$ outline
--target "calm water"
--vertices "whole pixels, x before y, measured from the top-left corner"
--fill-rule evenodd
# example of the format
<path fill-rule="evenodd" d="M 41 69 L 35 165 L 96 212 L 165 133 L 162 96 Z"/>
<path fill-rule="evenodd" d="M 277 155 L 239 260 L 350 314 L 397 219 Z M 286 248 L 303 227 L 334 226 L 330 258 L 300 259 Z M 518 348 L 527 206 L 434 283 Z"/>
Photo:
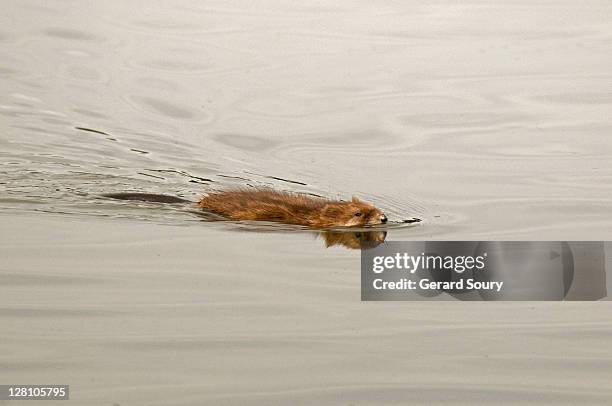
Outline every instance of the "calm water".
<path fill-rule="evenodd" d="M 473 2 L 243 2 L 157 1 L 153 2 L 5 1 L 0 16 L 0 315 L 0 382 L 5 383 L 68 383 L 78 404 L 349 404 L 479 402 L 606 402 L 612 395 L 609 307 L 603 304 L 368 304 L 359 302 L 359 252 L 336 247 L 325 250 L 321 236 L 283 229 L 259 234 L 242 225 L 209 223 L 184 207 L 114 201 L 99 196 L 104 193 L 131 191 L 172 194 L 195 200 L 202 193 L 234 186 L 266 186 L 345 199 L 355 194 L 383 208 L 393 221 L 415 216 L 425 220 L 418 226 L 390 229 L 387 239 L 611 239 L 612 215 L 612 53 L 612 3 L 557 1 Z"/>

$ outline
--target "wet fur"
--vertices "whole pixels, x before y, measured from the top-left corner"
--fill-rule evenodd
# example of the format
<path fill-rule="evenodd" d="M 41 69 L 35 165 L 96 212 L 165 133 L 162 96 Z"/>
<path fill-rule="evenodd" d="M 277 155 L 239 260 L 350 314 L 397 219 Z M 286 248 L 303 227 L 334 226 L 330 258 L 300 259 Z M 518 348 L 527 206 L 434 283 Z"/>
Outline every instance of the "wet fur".
<path fill-rule="evenodd" d="M 197 204 L 201 209 L 221 215 L 232 220 L 270 221 L 316 228 L 326 228 L 342 226 L 362 226 L 372 224 L 380 224 L 386 221 L 384 214 L 378 209 L 373 206 L 354 197 L 351 201 L 335 201 L 298 194 L 279 192 L 272 190 L 234 190 L 209 194 L 201 199 Z M 361 212 L 360 216 L 354 215 Z"/>

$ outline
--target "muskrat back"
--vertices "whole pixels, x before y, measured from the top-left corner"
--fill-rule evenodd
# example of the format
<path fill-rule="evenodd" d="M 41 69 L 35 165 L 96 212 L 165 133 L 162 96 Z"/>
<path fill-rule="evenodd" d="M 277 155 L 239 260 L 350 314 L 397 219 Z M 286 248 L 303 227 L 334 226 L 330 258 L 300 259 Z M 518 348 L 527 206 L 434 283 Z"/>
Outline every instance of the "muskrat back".
<path fill-rule="evenodd" d="M 351 201 L 337 201 L 295 193 L 280 192 L 269 189 L 259 189 L 257 190 L 234 190 L 212 193 L 199 200 L 198 205 L 201 209 L 218 214 L 232 220 L 268 221 L 289 224 L 302 225 L 315 228 L 325 228 L 343 226 L 365 226 L 385 223 L 387 219 L 383 212 L 370 204 L 353 197 Z"/>

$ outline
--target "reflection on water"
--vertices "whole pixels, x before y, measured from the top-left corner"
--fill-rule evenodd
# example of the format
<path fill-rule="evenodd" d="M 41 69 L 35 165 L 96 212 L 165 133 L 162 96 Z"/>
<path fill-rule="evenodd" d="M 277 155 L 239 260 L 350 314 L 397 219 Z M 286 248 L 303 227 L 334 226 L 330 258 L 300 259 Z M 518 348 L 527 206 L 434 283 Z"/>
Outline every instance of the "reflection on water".
<path fill-rule="evenodd" d="M 338 245 L 353 249 L 372 248 L 384 242 L 387 234 L 387 231 L 375 231 L 365 232 L 361 231 L 357 232 L 323 232 L 321 234 L 324 239 L 326 247 Z"/>

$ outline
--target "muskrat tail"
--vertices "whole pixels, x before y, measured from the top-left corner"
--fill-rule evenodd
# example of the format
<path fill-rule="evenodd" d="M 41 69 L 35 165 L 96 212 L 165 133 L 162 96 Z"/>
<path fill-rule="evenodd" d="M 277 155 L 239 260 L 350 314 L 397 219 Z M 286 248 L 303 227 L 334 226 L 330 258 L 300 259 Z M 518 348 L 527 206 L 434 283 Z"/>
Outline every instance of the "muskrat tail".
<path fill-rule="evenodd" d="M 158 203 L 195 203 L 192 201 L 184 199 L 174 196 L 159 194 L 147 193 L 136 193 L 124 192 L 122 193 L 114 193 L 104 194 L 101 196 L 121 200 L 125 200 L 140 201 Z"/>

